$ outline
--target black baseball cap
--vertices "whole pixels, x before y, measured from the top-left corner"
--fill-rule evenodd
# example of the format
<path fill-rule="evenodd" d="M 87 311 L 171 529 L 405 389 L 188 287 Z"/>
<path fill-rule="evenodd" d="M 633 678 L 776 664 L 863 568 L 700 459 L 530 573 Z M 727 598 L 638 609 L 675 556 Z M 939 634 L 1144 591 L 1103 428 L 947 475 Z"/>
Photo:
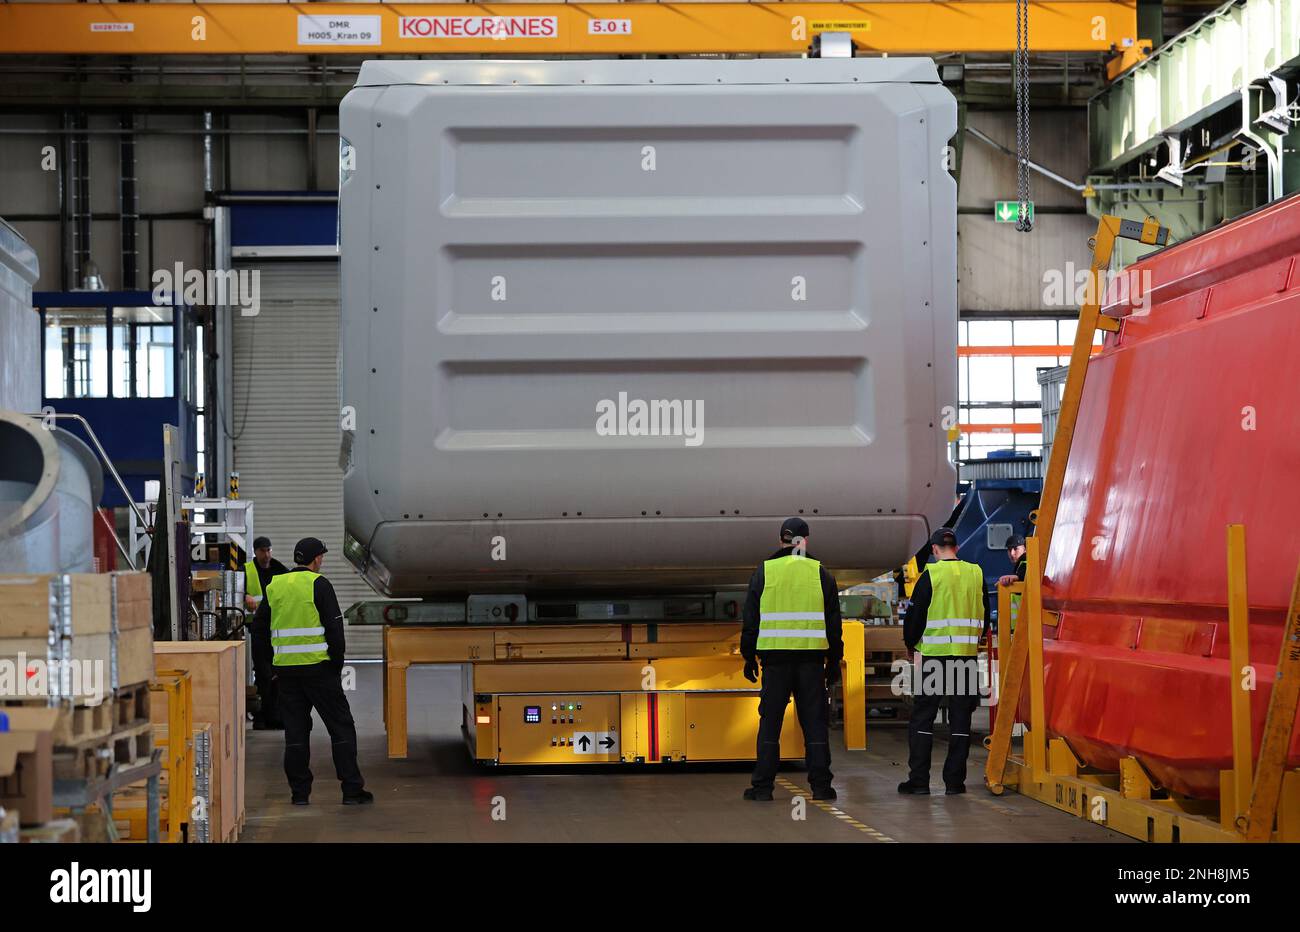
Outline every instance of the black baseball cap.
<path fill-rule="evenodd" d="M 254 539 L 253 546 L 255 550 L 262 549 L 268 549 L 272 547 L 270 539 L 264 536 L 260 536 Z"/>
<path fill-rule="evenodd" d="M 807 537 L 809 534 L 809 527 L 806 521 L 797 517 L 792 517 L 785 520 L 781 527 L 780 536 L 781 542 L 792 542 L 795 537 Z"/>
<path fill-rule="evenodd" d="M 931 536 L 929 542 L 931 546 L 948 547 L 956 548 L 957 544 L 957 540 L 953 529 L 945 527 L 937 529 Z"/>
<path fill-rule="evenodd" d="M 316 557 L 329 552 L 323 542 L 316 538 L 308 537 L 298 541 L 294 549 L 294 560 L 297 565 L 309 565 Z"/>
<path fill-rule="evenodd" d="M 1026 546 L 1026 541 L 1024 537 L 1020 535 L 1012 534 L 1006 539 L 1006 549 L 1009 551 L 1017 547 Z"/>

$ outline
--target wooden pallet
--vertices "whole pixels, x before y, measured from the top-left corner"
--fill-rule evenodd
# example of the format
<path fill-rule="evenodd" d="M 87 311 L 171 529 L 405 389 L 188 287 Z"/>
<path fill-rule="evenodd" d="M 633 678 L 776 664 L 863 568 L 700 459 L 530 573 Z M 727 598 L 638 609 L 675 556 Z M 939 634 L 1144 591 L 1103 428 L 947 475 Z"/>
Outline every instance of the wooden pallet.
<path fill-rule="evenodd" d="M 147 721 L 118 729 L 109 735 L 85 740 L 75 745 L 57 748 L 53 756 L 54 777 L 58 780 L 91 780 L 107 776 L 113 766 L 129 766 L 150 759 L 153 749 L 153 732 L 151 723 Z"/>
<path fill-rule="evenodd" d="M 124 767 L 147 761 L 151 758 L 154 747 L 154 739 L 152 723 L 146 721 L 115 733 L 112 737 L 113 745 L 114 763 Z"/>
<path fill-rule="evenodd" d="M 53 775 L 55 780 L 81 780 L 90 781 L 107 776 L 113 762 L 111 741 L 107 737 L 102 739 L 87 741 L 84 745 L 60 748 L 53 754 Z"/>
<path fill-rule="evenodd" d="M 79 705 L 63 702 L 58 705 L 59 713 L 52 733 L 55 746 L 73 745 L 86 740 L 108 735 L 113 729 L 113 711 L 111 699 L 106 700 L 94 706 Z M 50 703 L 43 697 L 20 699 L 9 698 L 0 701 L 0 711 L 12 707 L 47 707 Z"/>
<path fill-rule="evenodd" d="M 150 709 L 151 692 L 147 683 L 119 689 L 113 700 L 114 732 L 151 725 Z"/>
<path fill-rule="evenodd" d="M 94 705 L 75 704 L 65 701 L 58 704 L 59 714 L 51 734 L 55 748 L 77 748 L 97 739 L 104 738 L 125 727 L 149 722 L 149 691 L 147 683 L 121 689 Z M 47 707 L 48 699 L 44 697 L 0 700 L 0 712 L 6 707 L 21 706 Z"/>

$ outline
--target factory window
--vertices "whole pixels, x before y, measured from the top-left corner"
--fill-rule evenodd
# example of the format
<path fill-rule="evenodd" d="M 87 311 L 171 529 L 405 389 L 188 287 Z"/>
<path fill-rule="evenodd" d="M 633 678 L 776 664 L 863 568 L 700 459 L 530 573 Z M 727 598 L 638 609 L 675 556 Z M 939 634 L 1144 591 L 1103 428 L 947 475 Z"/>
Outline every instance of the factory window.
<path fill-rule="evenodd" d="M 44 396 L 49 399 L 78 398 L 164 398 L 175 394 L 173 309 L 169 307 L 118 307 L 114 308 L 49 308 L 44 311 Z"/>
<path fill-rule="evenodd" d="M 112 312 L 113 330 L 113 393 L 115 397 L 154 398 L 170 397 L 175 394 L 173 309 L 169 307 L 115 307 Z"/>
<path fill-rule="evenodd" d="M 1041 318 L 1037 319 L 975 319 L 959 321 L 959 420 L 961 431 L 959 454 L 961 459 L 986 458 L 991 451 L 1009 449 L 1040 455 L 1042 446 L 1041 388 L 1037 381 L 1038 370 L 1067 364 L 1077 325 L 1074 319 Z M 1093 343 L 1101 344 L 1100 332 Z"/>
<path fill-rule="evenodd" d="M 68 398 L 103 398 L 109 395 L 108 329 L 106 311 L 102 308 L 58 308 L 45 311 L 44 346 L 45 397 L 53 399 Z"/>

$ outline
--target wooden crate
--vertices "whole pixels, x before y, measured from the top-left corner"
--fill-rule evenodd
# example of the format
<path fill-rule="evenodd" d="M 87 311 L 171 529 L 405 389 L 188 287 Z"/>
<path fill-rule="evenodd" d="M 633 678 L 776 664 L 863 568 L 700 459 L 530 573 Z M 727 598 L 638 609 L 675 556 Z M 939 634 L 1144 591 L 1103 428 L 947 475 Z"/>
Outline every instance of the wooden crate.
<path fill-rule="evenodd" d="M 118 630 L 125 631 L 146 628 L 152 629 L 153 622 L 152 611 L 152 579 L 146 572 L 117 572 L 112 574 L 114 582 Z"/>
<path fill-rule="evenodd" d="M 220 571 L 206 570 L 192 572 L 191 581 L 191 592 L 196 594 L 214 591 L 221 592 L 223 581 Z"/>
<path fill-rule="evenodd" d="M 0 639 L 22 639 L 47 636 L 50 626 L 50 582 L 57 577 L 51 574 L 0 574 Z M 72 634 L 77 635 L 108 634 L 111 630 L 111 581 L 108 574 L 70 574 Z"/>
<path fill-rule="evenodd" d="M 209 641 L 205 642 L 159 642 L 155 644 L 156 662 L 160 668 L 186 671 L 191 675 L 192 698 L 192 717 L 196 727 L 205 722 L 212 724 L 212 804 L 210 808 L 211 841 L 236 841 L 244 812 L 246 663 L 244 641 Z"/>
<path fill-rule="evenodd" d="M 116 688 L 149 682 L 153 674 L 150 580 L 145 573 L 112 574 L 70 574 L 70 597 L 72 634 L 66 657 L 76 662 L 73 701 L 84 706 L 95 705 Z M 0 700 L 20 700 L 47 696 L 54 688 L 58 670 L 50 664 L 52 575 L 0 575 L 0 658 L 27 672 L 37 670 L 36 660 L 45 665 L 44 675 L 19 682 L 0 681 Z"/>
<path fill-rule="evenodd" d="M 155 671 L 155 658 L 153 646 L 153 632 L 151 627 L 139 627 L 120 631 L 117 636 L 118 641 L 116 653 L 117 671 L 117 681 L 119 688 L 142 684 L 146 685 L 153 679 Z"/>
<path fill-rule="evenodd" d="M 56 596 L 52 585 L 57 576 L 49 574 L 1 574 L 0 579 L 0 659 L 29 674 L 22 682 L 7 682 L 0 686 L 0 700 L 46 700 L 60 671 L 49 664 L 49 642 L 52 620 L 58 620 L 58 612 L 51 609 Z M 67 658 L 76 661 L 73 701 L 84 706 L 97 704 L 112 692 L 112 603 L 110 578 L 101 574 L 70 574 L 70 616 L 72 640 Z M 43 670 L 36 670 L 36 660 L 46 665 Z"/>
<path fill-rule="evenodd" d="M 75 635 L 68 643 L 70 648 L 66 658 L 74 662 L 71 699 L 81 705 L 94 705 L 111 696 L 114 647 L 111 632 Z M 38 675 L 29 677 L 22 683 L 4 681 L 0 699 L 48 698 L 49 693 L 57 689 L 58 668 L 49 661 L 49 631 L 38 637 L 0 638 L 0 661 L 9 662 L 11 668 Z M 36 661 L 40 661 L 44 672 L 37 667 Z"/>

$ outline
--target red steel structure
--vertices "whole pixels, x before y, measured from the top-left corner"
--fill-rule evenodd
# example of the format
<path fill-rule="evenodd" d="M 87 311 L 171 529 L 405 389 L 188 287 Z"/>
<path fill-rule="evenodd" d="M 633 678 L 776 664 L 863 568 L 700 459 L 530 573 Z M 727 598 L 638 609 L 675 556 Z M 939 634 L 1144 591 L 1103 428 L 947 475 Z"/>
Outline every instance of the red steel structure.
<path fill-rule="evenodd" d="M 1250 660 L 1257 686 L 1251 693 L 1252 754 L 1259 752 L 1300 546 L 1300 201 L 1297 195 L 1144 259 L 1127 270 L 1134 286 L 1121 301 L 1113 287 L 1102 313 L 1122 321 L 1089 364 L 1042 581 L 1043 609 L 1057 615 L 1057 625 L 1044 627 L 1044 694 L 1048 728 L 1089 766 L 1116 772 L 1122 759 L 1133 756 L 1162 787 L 1195 797 L 1218 798 L 1221 773 L 1233 763 L 1225 526 L 1240 523 L 1246 530 Z M 1300 767 L 1300 733 L 1292 735 L 1286 767 Z"/>

